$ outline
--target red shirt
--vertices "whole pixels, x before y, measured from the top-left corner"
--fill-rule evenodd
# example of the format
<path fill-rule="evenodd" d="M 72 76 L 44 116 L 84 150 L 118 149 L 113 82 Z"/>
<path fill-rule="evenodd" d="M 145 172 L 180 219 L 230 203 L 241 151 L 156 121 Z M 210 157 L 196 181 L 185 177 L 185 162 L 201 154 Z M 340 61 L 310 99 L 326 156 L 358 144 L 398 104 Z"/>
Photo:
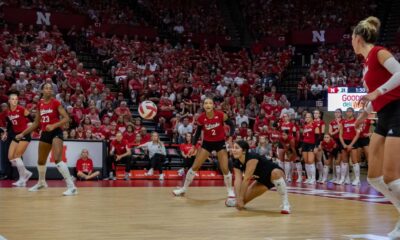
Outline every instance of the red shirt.
<path fill-rule="evenodd" d="M 121 155 L 127 152 L 128 144 L 128 142 L 124 139 L 123 138 L 120 142 L 115 139 L 111 143 L 111 147 L 114 148 L 114 154 L 119 155 Z"/>
<path fill-rule="evenodd" d="M 362 130 L 361 131 L 360 136 L 364 138 L 369 137 L 370 129 L 372 121 L 371 119 L 366 119 L 363 124 L 362 126 Z"/>
<path fill-rule="evenodd" d="M 336 147 L 337 149 L 337 145 L 335 141 L 336 140 L 330 139 L 330 141 L 329 142 L 323 141 L 321 143 L 321 148 L 326 151 L 328 152 L 332 152 Z"/>
<path fill-rule="evenodd" d="M 281 133 L 277 130 L 272 130 L 270 133 L 269 138 L 272 143 L 276 143 L 280 141 L 281 135 Z"/>
<path fill-rule="evenodd" d="M 133 132 L 129 132 L 125 131 L 123 134 L 123 138 L 128 142 L 129 146 L 133 146 L 131 145 L 135 142 L 136 134 Z"/>
<path fill-rule="evenodd" d="M 38 105 L 38 108 L 40 116 L 40 127 L 42 131 L 45 131 L 47 125 L 56 123 L 60 121 L 59 115 L 58 108 L 61 104 L 59 101 L 54 98 L 51 98 L 49 102 L 47 104 L 44 99 L 41 99 Z"/>
<path fill-rule="evenodd" d="M 342 138 L 345 140 L 353 140 L 356 135 L 355 123 L 356 119 L 354 118 L 350 120 L 346 119 L 342 121 L 342 125 L 343 129 Z"/>
<path fill-rule="evenodd" d="M 7 113 L 8 118 L 12 124 L 12 128 L 15 134 L 21 133 L 22 132 L 28 127 L 28 123 L 29 121 L 25 115 L 25 108 L 22 108 L 24 107 L 18 105 L 14 111 L 13 112 L 10 108 L 8 111 L 8 115 Z"/>
<path fill-rule="evenodd" d="M 288 135 L 287 139 L 282 139 L 284 138 L 280 137 L 280 141 L 279 139 L 281 145 L 286 149 L 290 149 L 291 147 L 290 145 L 292 140 L 294 140 L 294 137 L 289 135 Z"/>
<path fill-rule="evenodd" d="M 76 166 L 76 170 L 79 172 L 83 172 L 88 173 L 93 171 L 93 163 L 92 159 L 88 158 L 89 159 L 83 159 L 81 158 L 77 160 Z"/>
<path fill-rule="evenodd" d="M 374 91 L 379 87 L 388 81 L 392 75 L 385 67 L 381 65 L 378 59 L 378 52 L 386 48 L 379 46 L 374 46 L 370 51 L 366 60 L 365 65 L 365 69 L 364 80 L 368 88 L 368 92 L 370 93 Z M 395 100 L 400 99 L 400 87 L 398 87 L 385 94 L 380 96 L 372 102 L 373 109 L 378 112 L 386 105 L 391 102 Z"/>
<path fill-rule="evenodd" d="M 224 120 L 224 113 L 220 111 L 214 110 L 214 115 L 212 118 L 208 118 L 205 113 L 203 113 L 199 116 L 197 121 L 199 126 L 203 126 L 203 135 L 204 141 L 209 141 L 214 142 L 221 141 L 225 141 Z"/>
<path fill-rule="evenodd" d="M 313 121 L 317 128 L 318 126 L 319 130 L 319 134 L 323 134 L 325 131 L 325 129 L 322 129 L 322 126 L 326 124 L 325 123 L 323 120 L 315 120 Z"/>
<path fill-rule="evenodd" d="M 335 131 L 339 129 L 340 123 L 341 125 L 343 120 L 340 120 L 339 123 L 336 119 L 332 121 L 331 121 L 329 125 L 330 125 L 333 131 Z M 330 137 L 333 137 L 335 139 L 339 139 L 339 131 L 338 133 Z"/>
<path fill-rule="evenodd" d="M 304 125 L 303 130 L 303 142 L 306 143 L 311 144 L 315 144 L 315 130 L 317 127 L 318 126 L 313 123 L 309 124 Z"/>
<path fill-rule="evenodd" d="M 192 143 L 189 143 L 185 144 L 180 144 L 180 145 L 179 147 L 182 152 L 186 155 L 188 155 L 190 150 L 191 150 L 194 145 L 190 144 Z"/>
<path fill-rule="evenodd" d="M 286 122 L 282 123 L 280 127 L 281 129 L 281 131 L 288 131 L 290 135 L 294 136 L 292 135 L 296 132 L 296 128 L 295 125 L 291 122 Z"/>

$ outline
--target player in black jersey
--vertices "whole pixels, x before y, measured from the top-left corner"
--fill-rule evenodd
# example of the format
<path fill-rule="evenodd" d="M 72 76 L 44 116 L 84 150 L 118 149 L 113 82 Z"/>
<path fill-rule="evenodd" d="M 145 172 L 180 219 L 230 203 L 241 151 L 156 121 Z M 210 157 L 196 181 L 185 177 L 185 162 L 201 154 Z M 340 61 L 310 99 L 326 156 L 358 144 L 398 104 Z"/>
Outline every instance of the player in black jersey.
<path fill-rule="evenodd" d="M 235 142 L 232 151 L 234 159 L 233 161 L 235 178 L 234 184 L 236 195 L 235 201 L 227 201 L 226 204 L 231 206 L 235 205 L 237 209 L 242 210 L 247 203 L 259 196 L 271 188 L 276 187 L 277 191 L 280 195 L 282 200 L 282 206 L 281 214 L 290 214 L 290 205 L 288 199 L 286 184 L 284 179 L 285 175 L 283 169 L 273 162 L 258 154 L 249 152 L 249 145 L 246 141 L 240 140 Z"/>

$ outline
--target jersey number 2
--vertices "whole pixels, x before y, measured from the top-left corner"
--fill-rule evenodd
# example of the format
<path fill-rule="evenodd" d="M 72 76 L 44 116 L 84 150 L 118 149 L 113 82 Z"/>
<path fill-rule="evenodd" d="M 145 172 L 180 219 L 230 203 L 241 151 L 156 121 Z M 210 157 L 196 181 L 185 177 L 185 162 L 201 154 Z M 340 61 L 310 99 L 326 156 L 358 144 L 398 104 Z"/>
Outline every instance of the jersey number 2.
<path fill-rule="evenodd" d="M 216 132 L 215 129 L 211 129 L 212 135 L 212 136 L 216 136 Z"/>

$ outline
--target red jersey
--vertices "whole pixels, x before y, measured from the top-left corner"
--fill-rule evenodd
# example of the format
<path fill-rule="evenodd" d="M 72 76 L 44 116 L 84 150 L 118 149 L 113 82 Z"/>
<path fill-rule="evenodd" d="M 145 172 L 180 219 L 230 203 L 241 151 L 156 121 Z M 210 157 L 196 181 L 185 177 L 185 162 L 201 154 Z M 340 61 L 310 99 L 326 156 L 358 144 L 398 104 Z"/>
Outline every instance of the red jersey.
<path fill-rule="evenodd" d="M 285 122 L 283 123 L 282 123 L 280 127 L 281 131 L 288 131 L 289 133 L 289 135 L 294 136 L 295 132 L 296 134 L 296 129 L 295 125 L 291 122 Z"/>
<path fill-rule="evenodd" d="M 180 144 L 180 145 L 179 147 L 181 151 L 186 155 L 188 155 L 190 150 L 191 150 L 194 145 L 193 145 L 190 143 L 186 144 Z"/>
<path fill-rule="evenodd" d="M 7 113 L 8 118 L 12 124 L 12 128 L 15 134 L 18 134 L 22 132 L 28 127 L 28 123 L 29 121 L 25 115 L 25 108 L 21 106 L 18 105 L 14 111 L 13 112 L 10 108 Z"/>
<path fill-rule="evenodd" d="M 323 134 L 325 131 L 325 127 L 323 130 L 322 128 L 324 124 L 325 126 L 325 122 L 323 120 L 319 119 L 320 120 L 315 120 L 313 121 L 315 125 L 319 130 L 319 134 Z"/>
<path fill-rule="evenodd" d="M 360 137 L 366 138 L 364 137 L 369 137 L 370 129 L 372 122 L 372 120 L 370 119 L 366 119 L 363 124 L 362 127 L 361 134 L 360 132 Z"/>
<path fill-rule="evenodd" d="M 88 173 L 93 171 L 93 163 L 92 159 L 88 158 L 89 159 L 84 159 L 80 158 L 82 159 L 78 159 L 76 165 L 76 170 L 82 172 Z"/>
<path fill-rule="evenodd" d="M 356 135 L 355 123 L 356 119 L 354 118 L 350 120 L 347 119 L 343 120 L 342 125 L 343 130 L 342 134 L 342 138 L 345 140 L 353 140 Z"/>
<path fill-rule="evenodd" d="M 136 134 L 133 132 L 129 132 L 125 131 L 123 134 L 123 138 L 128 142 L 129 146 L 133 146 L 132 145 L 135 141 L 136 137 Z"/>
<path fill-rule="evenodd" d="M 127 152 L 128 144 L 128 142 L 124 139 L 123 138 L 120 142 L 115 139 L 111 143 L 111 148 L 114 148 L 114 154 L 119 155 L 121 155 Z"/>
<path fill-rule="evenodd" d="M 392 75 L 385 67 L 381 65 L 378 59 L 378 52 L 386 48 L 379 46 L 374 46 L 370 51 L 366 59 L 364 71 L 364 76 L 363 78 L 367 86 L 369 94 L 372 92 L 385 83 L 390 79 Z M 386 105 L 391 102 L 395 100 L 400 99 L 400 87 L 398 87 L 385 94 L 380 96 L 372 102 L 373 109 L 378 112 Z"/>
<path fill-rule="evenodd" d="M 308 124 L 304 125 L 303 130 L 303 142 L 306 143 L 311 144 L 315 144 L 316 139 L 315 138 L 315 130 L 318 126 L 316 124 L 312 123 L 310 124 Z"/>
<path fill-rule="evenodd" d="M 59 101 L 54 98 L 51 98 L 49 102 L 47 104 L 44 99 L 41 99 L 38 105 L 38 109 L 40 116 L 40 124 L 39 124 L 42 131 L 45 131 L 47 125 L 56 123 L 60 121 L 59 115 L 58 108 L 61 104 Z"/>
<path fill-rule="evenodd" d="M 291 148 L 290 144 L 293 139 L 294 141 L 294 137 L 293 137 L 289 135 L 288 134 L 288 138 L 287 139 L 283 139 L 282 136 L 279 141 L 280 141 L 280 143 L 285 149 L 289 149 Z"/>
<path fill-rule="evenodd" d="M 224 122 L 224 113 L 220 111 L 214 110 L 214 115 L 211 119 L 206 116 L 206 113 L 202 113 L 198 118 L 197 121 L 199 126 L 203 126 L 203 135 L 204 141 L 212 141 L 210 142 L 224 141 L 225 139 Z"/>
<path fill-rule="evenodd" d="M 329 142 L 323 141 L 321 143 L 321 147 L 324 151 L 331 152 L 336 148 L 337 148 L 337 144 L 336 144 L 335 140 L 331 139 L 330 140 Z"/>
<path fill-rule="evenodd" d="M 280 141 L 281 135 L 281 133 L 277 130 L 272 130 L 270 133 L 269 138 L 272 143 L 276 143 Z"/>
<path fill-rule="evenodd" d="M 335 120 L 331 121 L 329 125 L 330 125 L 333 131 L 334 131 L 338 130 L 340 125 L 341 125 L 343 120 L 342 119 L 338 122 L 335 118 Z M 339 139 L 339 131 L 338 133 L 330 137 L 333 137 L 335 139 Z"/>

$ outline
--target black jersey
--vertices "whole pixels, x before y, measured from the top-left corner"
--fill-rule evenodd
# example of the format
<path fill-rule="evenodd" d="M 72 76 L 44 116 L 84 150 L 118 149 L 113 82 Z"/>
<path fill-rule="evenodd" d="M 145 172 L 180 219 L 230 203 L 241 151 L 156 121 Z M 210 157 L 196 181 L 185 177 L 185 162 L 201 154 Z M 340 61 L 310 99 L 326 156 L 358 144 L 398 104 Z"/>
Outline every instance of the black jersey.
<path fill-rule="evenodd" d="M 234 168 L 236 168 L 240 170 L 244 173 L 246 169 L 246 165 L 249 160 L 253 159 L 257 159 L 258 161 L 257 165 L 253 174 L 253 178 L 258 182 L 263 184 L 270 189 L 270 188 L 274 187 L 274 185 L 271 181 L 271 172 L 275 169 L 281 169 L 283 172 L 283 169 L 279 167 L 280 166 L 276 164 L 262 156 L 256 153 L 250 153 L 248 152 L 245 157 L 245 161 L 243 165 L 238 158 L 233 160 L 233 164 Z"/>

